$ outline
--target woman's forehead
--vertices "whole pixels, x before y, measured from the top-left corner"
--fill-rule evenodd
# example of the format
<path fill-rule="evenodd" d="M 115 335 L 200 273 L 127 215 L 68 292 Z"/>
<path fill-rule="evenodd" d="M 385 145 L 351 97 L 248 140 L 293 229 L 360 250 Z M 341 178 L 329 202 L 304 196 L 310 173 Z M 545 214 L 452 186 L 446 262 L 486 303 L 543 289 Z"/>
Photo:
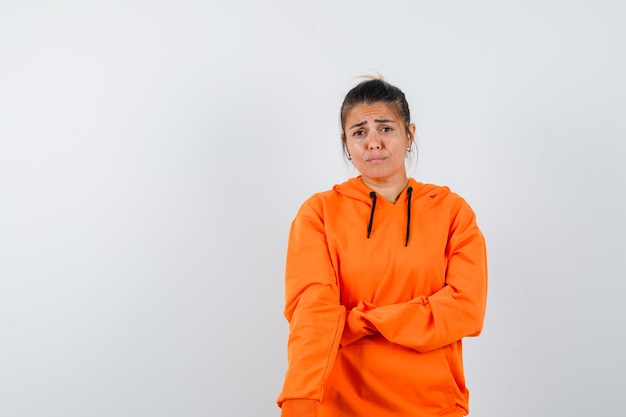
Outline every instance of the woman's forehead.
<path fill-rule="evenodd" d="M 393 103 L 376 102 L 374 103 L 364 103 L 353 107 L 346 113 L 346 120 L 363 119 L 391 119 L 396 120 L 399 116 L 397 106 Z"/>

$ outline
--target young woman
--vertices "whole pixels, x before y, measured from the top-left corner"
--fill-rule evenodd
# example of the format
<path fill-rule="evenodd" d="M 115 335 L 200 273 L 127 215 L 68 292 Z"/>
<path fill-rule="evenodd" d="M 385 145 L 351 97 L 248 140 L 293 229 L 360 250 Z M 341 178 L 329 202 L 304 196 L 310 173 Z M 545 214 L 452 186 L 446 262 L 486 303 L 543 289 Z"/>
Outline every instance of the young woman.
<path fill-rule="evenodd" d="M 284 417 L 385 417 L 420 416 L 456 417 L 468 414 L 468 396 L 462 363 L 462 337 L 479 335 L 482 329 L 487 295 L 487 268 L 485 243 L 472 210 L 462 198 L 445 187 L 421 183 L 406 176 L 405 159 L 414 147 L 415 125 L 410 122 L 409 106 L 402 91 L 381 79 L 372 79 L 360 83 L 347 94 L 341 108 L 342 140 L 345 154 L 361 174 L 327 191 L 315 194 L 304 202 L 292 223 L 288 246 L 285 283 L 286 300 L 285 315 L 290 325 L 288 348 L 288 366 L 282 391 L 277 400 Z"/>

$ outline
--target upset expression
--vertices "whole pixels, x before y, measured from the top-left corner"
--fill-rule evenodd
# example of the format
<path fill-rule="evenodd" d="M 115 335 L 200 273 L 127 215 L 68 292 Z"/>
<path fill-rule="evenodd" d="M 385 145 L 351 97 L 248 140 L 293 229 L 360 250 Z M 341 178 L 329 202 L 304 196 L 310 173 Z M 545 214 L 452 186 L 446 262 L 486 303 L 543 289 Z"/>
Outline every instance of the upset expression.
<path fill-rule="evenodd" d="M 405 159 L 407 149 L 411 146 L 412 140 L 415 130 L 415 126 L 411 124 L 408 132 L 404 122 L 393 104 L 378 102 L 372 104 L 355 106 L 347 112 L 345 119 L 344 132 L 345 145 L 354 165 L 364 179 L 374 182 L 390 182 L 395 180 L 402 181 L 406 180 Z"/>

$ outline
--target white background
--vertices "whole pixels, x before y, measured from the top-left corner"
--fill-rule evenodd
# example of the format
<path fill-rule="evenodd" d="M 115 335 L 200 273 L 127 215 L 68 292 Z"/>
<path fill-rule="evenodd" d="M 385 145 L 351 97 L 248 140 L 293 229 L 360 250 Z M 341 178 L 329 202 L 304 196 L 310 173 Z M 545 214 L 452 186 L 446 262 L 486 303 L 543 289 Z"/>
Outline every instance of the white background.
<path fill-rule="evenodd" d="M 465 341 L 465 358 L 473 417 L 623 416 L 626 366 L 624 357 L 625 223 L 626 91 L 626 7 L 622 1 L 368 1 L 32 1 L 0 2 L 0 415 L 9 417 L 44 416 L 278 416 L 275 403 L 285 370 L 286 322 L 282 316 L 284 255 L 289 224 L 302 200 L 355 174 L 341 158 L 338 112 L 343 95 L 358 81 L 352 77 L 377 71 L 405 91 L 418 127 L 419 162 L 410 174 L 422 181 L 449 186 L 471 202 L 488 242 L 490 269 L 489 305 L 483 336 Z"/>

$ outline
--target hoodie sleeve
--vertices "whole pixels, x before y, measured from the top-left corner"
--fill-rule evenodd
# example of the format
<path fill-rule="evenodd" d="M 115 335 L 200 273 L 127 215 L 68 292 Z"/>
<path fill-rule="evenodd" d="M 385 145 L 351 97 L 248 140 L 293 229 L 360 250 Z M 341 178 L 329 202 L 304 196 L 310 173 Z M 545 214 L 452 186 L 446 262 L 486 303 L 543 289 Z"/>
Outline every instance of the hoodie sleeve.
<path fill-rule="evenodd" d="M 277 400 L 278 405 L 282 408 L 282 417 L 310 415 L 314 416 L 318 405 L 322 398 L 322 388 L 336 357 L 345 321 L 345 309 L 340 303 L 338 281 L 330 258 L 324 230 L 322 210 L 314 210 L 310 204 L 304 204 L 292 224 L 288 244 L 285 283 L 285 306 L 284 313 L 290 327 L 287 350 L 288 366 L 282 390 Z"/>
<path fill-rule="evenodd" d="M 423 352 L 429 351 L 449 344 L 468 336 L 477 336 L 482 330 L 486 307 L 487 287 L 487 266 L 485 241 L 475 222 L 475 215 L 469 206 L 464 202 L 451 224 L 447 251 L 448 261 L 444 287 L 430 296 L 419 296 L 407 302 L 377 307 L 363 303 L 351 311 L 346 325 L 355 327 L 346 330 L 347 334 L 358 334 L 362 337 L 373 332 L 380 332 L 388 341 Z M 342 344 L 353 342 L 344 338 Z"/>

